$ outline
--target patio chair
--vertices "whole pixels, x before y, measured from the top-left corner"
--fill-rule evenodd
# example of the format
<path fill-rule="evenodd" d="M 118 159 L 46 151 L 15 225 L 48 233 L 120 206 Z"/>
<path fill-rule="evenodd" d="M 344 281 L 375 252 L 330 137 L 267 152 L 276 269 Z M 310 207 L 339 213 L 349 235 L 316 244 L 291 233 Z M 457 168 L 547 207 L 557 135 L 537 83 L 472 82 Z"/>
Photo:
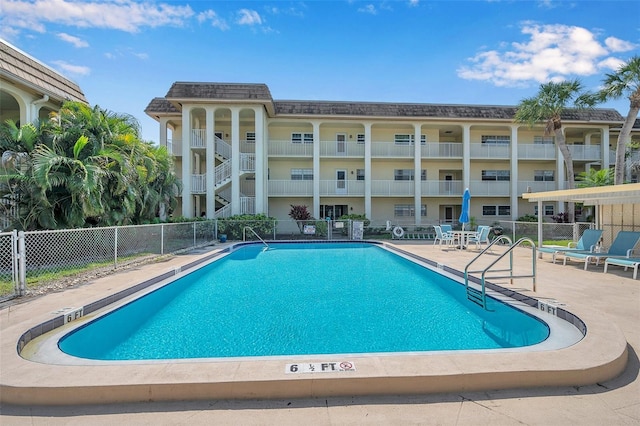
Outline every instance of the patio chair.
<path fill-rule="evenodd" d="M 447 224 L 443 224 L 439 226 L 441 227 L 443 233 L 446 234 L 450 234 L 450 233 L 452 230 L 452 225 Z"/>
<path fill-rule="evenodd" d="M 583 234 L 577 242 L 570 242 L 568 246 L 564 247 L 558 246 L 543 246 L 538 249 L 539 254 L 548 253 L 552 254 L 552 260 L 555 265 L 557 254 L 569 251 L 588 251 L 593 252 L 597 244 L 601 237 L 603 231 L 595 229 L 588 229 L 583 232 Z"/>
<path fill-rule="evenodd" d="M 485 244 L 488 246 L 490 242 L 489 239 L 489 234 L 491 227 L 487 226 L 478 226 L 478 230 L 476 234 L 471 236 L 467 240 L 468 244 L 475 243 L 478 250 L 481 246 L 481 244 Z"/>
<path fill-rule="evenodd" d="M 625 271 L 630 267 L 633 268 L 633 279 L 636 279 L 638 274 L 638 269 L 640 265 L 640 258 L 637 257 L 633 258 L 619 258 L 609 257 L 605 259 L 604 268 L 604 273 L 607 273 L 608 265 L 612 265 L 623 266 Z"/>
<path fill-rule="evenodd" d="M 595 261 L 596 267 L 599 263 L 599 260 L 610 257 L 625 258 L 630 258 L 631 253 L 640 239 L 640 232 L 620 231 L 617 235 L 609 249 L 601 252 L 579 251 L 569 251 L 561 253 L 564 257 L 563 265 L 566 265 L 567 260 L 570 259 L 585 261 L 584 270 L 586 270 L 590 261 Z"/>
<path fill-rule="evenodd" d="M 436 237 L 434 240 L 434 246 L 438 241 L 441 247 L 443 243 L 444 242 L 445 242 L 449 245 L 453 245 L 456 240 L 454 236 L 450 234 L 446 233 L 444 233 L 441 226 L 435 225 L 434 228 L 436 232 Z"/>

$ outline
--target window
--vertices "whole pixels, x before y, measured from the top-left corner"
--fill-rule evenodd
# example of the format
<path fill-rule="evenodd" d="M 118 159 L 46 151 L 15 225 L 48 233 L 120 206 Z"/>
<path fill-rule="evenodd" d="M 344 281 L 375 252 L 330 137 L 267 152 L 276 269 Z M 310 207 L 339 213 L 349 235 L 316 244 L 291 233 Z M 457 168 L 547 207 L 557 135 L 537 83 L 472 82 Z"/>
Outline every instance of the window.
<path fill-rule="evenodd" d="M 484 134 L 481 138 L 482 144 L 509 144 L 510 142 L 510 136 L 485 135 Z"/>
<path fill-rule="evenodd" d="M 356 180 L 360 181 L 364 181 L 365 179 L 365 170 L 363 169 L 357 169 L 356 174 Z"/>
<path fill-rule="evenodd" d="M 246 132 L 246 139 L 245 139 L 247 143 L 255 143 L 255 132 Z"/>
<path fill-rule="evenodd" d="M 482 181 L 510 181 L 510 170 L 482 170 Z"/>
<path fill-rule="evenodd" d="M 544 137 L 546 136 L 534 136 L 534 144 L 554 144 L 554 137 L 552 136 Z"/>
<path fill-rule="evenodd" d="M 511 216 L 511 210 L 510 212 L 511 206 L 509 205 L 501 205 L 497 206 L 491 205 L 483 205 L 482 209 L 483 211 L 483 216 Z"/>
<path fill-rule="evenodd" d="M 554 205 L 552 204 L 548 205 L 544 205 L 543 207 L 545 216 L 553 216 L 554 214 Z M 536 204 L 534 207 L 534 215 L 538 216 L 538 207 Z"/>
<path fill-rule="evenodd" d="M 357 144 L 364 144 L 365 142 L 365 135 L 363 134 L 357 134 Z"/>
<path fill-rule="evenodd" d="M 313 133 L 292 133 L 292 135 L 291 139 L 292 143 L 313 143 Z"/>
<path fill-rule="evenodd" d="M 535 170 L 534 173 L 534 181 L 544 181 L 553 182 L 554 180 L 554 171 L 552 170 Z"/>
<path fill-rule="evenodd" d="M 291 169 L 291 180 L 313 180 L 313 169 Z"/>
<path fill-rule="evenodd" d="M 414 181 L 414 169 L 394 169 L 394 180 L 399 181 Z M 426 182 L 426 171 L 424 168 L 421 172 L 421 180 Z"/>
<path fill-rule="evenodd" d="M 394 207 L 394 217 L 415 217 L 415 209 L 413 204 L 395 204 Z M 421 205 L 421 216 L 426 218 L 426 205 Z"/>
<path fill-rule="evenodd" d="M 394 140 L 396 145 L 406 145 L 404 146 L 414 145 L 415 135 L 413 134 L 396 134 Z M 426 143 L 426 135 L 421 135 L 421 145 L 425 145 Z"/>

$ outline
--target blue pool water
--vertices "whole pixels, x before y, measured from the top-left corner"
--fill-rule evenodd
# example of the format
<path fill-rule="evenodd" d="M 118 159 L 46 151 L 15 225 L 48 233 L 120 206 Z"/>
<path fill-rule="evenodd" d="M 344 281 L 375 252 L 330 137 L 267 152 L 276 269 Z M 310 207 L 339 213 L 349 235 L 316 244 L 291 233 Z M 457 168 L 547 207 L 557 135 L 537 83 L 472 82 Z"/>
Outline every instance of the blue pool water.
<path fill-rule="evenodd" d="M 510 348 L 536 344 L 548 338 L 549 327 L 538 319 L 493 299 L 488 300 L 488 311 L 467 300 L 464 285 L 373 244 L 357 243 L 281 244 L 264 251 L 262 245 L 243 246 L 220 259 L 83 326 L 68 334 L 59 341 L 59 347 L 64 353 L 83 358 L 105 360 L 127 360 L 325 354 L 371 353 Z"/>

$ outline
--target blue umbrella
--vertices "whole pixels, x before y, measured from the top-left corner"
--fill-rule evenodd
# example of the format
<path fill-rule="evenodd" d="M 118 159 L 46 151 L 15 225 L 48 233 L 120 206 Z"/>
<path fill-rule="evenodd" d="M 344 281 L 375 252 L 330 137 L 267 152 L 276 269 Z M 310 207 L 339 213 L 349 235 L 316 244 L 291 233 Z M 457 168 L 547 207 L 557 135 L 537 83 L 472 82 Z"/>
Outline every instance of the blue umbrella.
<path fill-rule="evenodd" d="M 463 194 L 462 203 L 462 210 L 458 221 L 462 224 L 462 228 L 464 231 L 464 225 L 470 222 L 469 214 L 470 206 L 470 200 L 471 196 L 468 188 L 466 188 Z"/>

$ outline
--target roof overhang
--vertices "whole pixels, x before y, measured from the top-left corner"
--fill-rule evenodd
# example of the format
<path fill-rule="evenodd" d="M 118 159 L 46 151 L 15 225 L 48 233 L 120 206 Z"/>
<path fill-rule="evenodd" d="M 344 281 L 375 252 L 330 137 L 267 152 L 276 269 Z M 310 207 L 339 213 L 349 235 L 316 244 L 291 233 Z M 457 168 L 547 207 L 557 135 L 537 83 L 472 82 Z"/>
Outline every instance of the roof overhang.
<path fill-rule="evenodd" d="M 640 183 L 630 184 L 584 188 L 533 193 L 522 193 L 523 199 L 533 202 L 557 201 L 582 203 L 586 205 L 638 204 L 640 204 Z"/>

